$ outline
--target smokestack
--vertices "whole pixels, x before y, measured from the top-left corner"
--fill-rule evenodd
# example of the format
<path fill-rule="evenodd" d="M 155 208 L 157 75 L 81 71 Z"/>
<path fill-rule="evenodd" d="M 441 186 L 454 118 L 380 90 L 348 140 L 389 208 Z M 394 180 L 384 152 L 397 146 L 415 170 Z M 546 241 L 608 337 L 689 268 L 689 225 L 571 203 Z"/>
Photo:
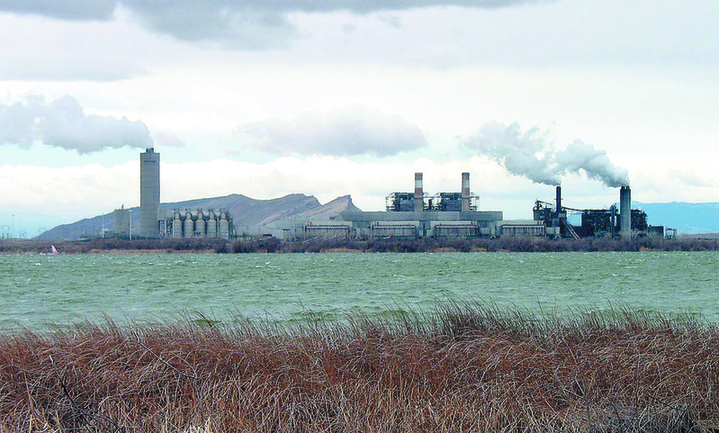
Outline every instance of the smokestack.
<path fill-rule="evenodd" d="M 562 211 L 562 206 L 561 199 L 562 201 L 561 192 L 561 186 L 557 186 L 556 189 L 556 209 L 557 213 L 561 213 Z"/>
<path fill-rule="evenodd" d="M 423 211 L 424 204 L 423 197 L 423 175 L 420 171 L 420 173 L 415 173 L 415 186 L 414 198 L 415 200 L 414 209 L 417 213 Z"/>
<path fill-rule="evenodd" d="M 469 177 L 470 175 L 467 171 L 462 174 L 462 194 L 461 209 L 464 213 L 470 211 L 470 179 Z"/>
<path fill-rule="evenodd" d="M 629 186 L 622 186 L 620 189 L 620 233 L 623 238 L 627 239 L 631 238 L 631 191 Z"/>
<path fill-rule="evenodd" d="M 159 227 L 158 223 L 160 204 L 160 154 L 154 152 L 154 148 L 148 148 L 145 153 L 140 153 L 141 170 L 140 225 L 140 236 L 146 238 L 159 238 Z"/>

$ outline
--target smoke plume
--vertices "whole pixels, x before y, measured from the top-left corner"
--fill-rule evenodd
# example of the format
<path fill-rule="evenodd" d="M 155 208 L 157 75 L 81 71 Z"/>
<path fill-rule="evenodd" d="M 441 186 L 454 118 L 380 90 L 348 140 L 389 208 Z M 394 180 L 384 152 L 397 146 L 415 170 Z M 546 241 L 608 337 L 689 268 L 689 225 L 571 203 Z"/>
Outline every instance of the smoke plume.
<path fill-rule="evenodd" d="M 606 187 L 618 187 L 629 184 L 628 171 L 612 164 L 605 151 L 577 140 L 570 144 L 565 150 L 555 151 L 542 135 L 538 128 L 532 128 L 524 133 L 516 122 L 508 126 L 495 122 L 483 124 L 476 135 L 464 141 L 465 146 L 492 158 L 505 167 L 510 173 L 526 177 L 534 182 L 550 185 L 559 185 L 563 175 L 583 172 L 591 179 L 601 181 Z"/>
<path fill-rule="evenodd" d="M 19 102 L 9 105 L 0 104 L 0 144 L 15 144 L 23 148 L 29 148 L 34 142 L 39 141 L 47 145 L 76 151 L 80 154 L 92 153 L 107 148 L 119 148 L 125 146 L 144 148 L 151 147 L 153 142 L 147 126 L 139 121 L 131 121 L 126 118 L 117 119 L 111 116 L 86 115 L 83 109 L 73 97 L 66 95 L 46 105 L 43 96 L 32 96 L 24 102 Z"/>

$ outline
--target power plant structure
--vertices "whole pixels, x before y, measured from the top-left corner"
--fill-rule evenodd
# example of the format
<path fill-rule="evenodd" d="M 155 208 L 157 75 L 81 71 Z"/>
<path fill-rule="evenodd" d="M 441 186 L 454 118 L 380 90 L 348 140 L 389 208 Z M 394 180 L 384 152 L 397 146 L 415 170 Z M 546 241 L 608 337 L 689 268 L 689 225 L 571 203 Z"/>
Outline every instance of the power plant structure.
<path fill-rule="evenodd" d="M 172 215 L 165 220 L 166 232 L 168 236 L 174 239 L 193 238 L 219 238 L 228 240 L 235 237 L 233 219 L 229 211 L 222 209 L 218 210 L 212 209 L 205 210 L 201 209 L 186 209 L 185 211 L 175 210 Z"/>
<path fill-rule="evenodd" d="M 346 210 L 328 220 L 282 220 L 255 227 L 250 231 L 258 235 L 270 235 L 288 239 L 306 239 L 316 237 L 343 237 L 361 239 L 394 238 L 463 238 L 513 236 L 537 236 L 557 238 L 608 237 L 665 236 L 665 227 L 648 225 L 646 212 L 631 208 L 631 190 L 628 185 L 620 188 L 619 207 L 613 205 L 608 209 L 577 209 L 564 206 L 561 186 L 557 186 L 554 203 L 535 200 L 532 220 L 504 221 L 502 211 L 479 210 L 479 197 L 471 192 L 469 172 L 461 173 L 461 189 L 457 192 L 441 192 L 431 195 L 424 192 L 422 172 L 416 172 L 414 178 L 414 191 L 393 192 L 386 196 L 385 211 L 373 211 Z M 236 237 L 233 216 L 225 209 L 189 209 L 160 212 L 160 155 L 149 147 L 140 157 L 141 190 L 140 205 L 140 238 L 170 237 L 174 239 L 205 238 L 232 239 Z M 116 235 L 131 235 L 132 227 L 131 212 L 123 207 L 114 211 Z M 581 213 L 581 224 L 571 224 L 568 217 Z M 667 235 L 677 232 L 667 228 Z"/>
<path fill-rule="evenodd" d="M 332 222 L 338 230 L 342 230 L 352 237 L 367 238 L 378 238 L 473 237 L 497 235 L 498 222 L 502 221 L 504 214 L 500 211 L 478 211 L 478 197 L 470 192 L 469 173 L 462 173 L 461 188 L 460 192 L 442 192 L 429 196 L 423 191 L 423 173 L 415 173 L 414 192 L 392 192 L 386 198 L 386 212 L 346 211 L 337 216 Z M 312 230 L 315 226 L 307 225 L 304 230 Z"/>
<path fill-rule="evenodd" d="M 120 209 L 115 209 L 114 214 L 114 231 L 117 235 L 121 237 L 125 237 L 129 236 L 131 227 L 130 218 L 131 218 L 131 214 L 129 209 L 125 209 L 123 204 Z"/>
<path fill-rule="evenodd" d="M 156 238 L 160 237 L 160 220 L 159 216 L 160 206 L 160 154 L 155 152 L 153 148 L 148 148 L 145 152 L 140 154 L 140 182 L 141 186 L 140 203 L 140 237 L 145 238 Z"/>
<path fill-rule="evenodd" d="M 614 204 L 608 209 L 578 209 L 562 206 L 562 187 L 557 185 L 555 204 L 537 200 L 533 209 L 534 220 L 542 223 L 546 228 L 546 236 L 578 239 L 582 237 L 621 237 L 627 239 L 634 237 L 651 236 L 664 236 L 664 226 L 649 226 L 647 215 L 644 211 L 637 209 L 631 209 L 631 190 L 629 186 L 620 187 L 619 210 Z M 581 225 L 575 226 L 569 222 L 568 217 L 570 213 L 581 214 Z"/>

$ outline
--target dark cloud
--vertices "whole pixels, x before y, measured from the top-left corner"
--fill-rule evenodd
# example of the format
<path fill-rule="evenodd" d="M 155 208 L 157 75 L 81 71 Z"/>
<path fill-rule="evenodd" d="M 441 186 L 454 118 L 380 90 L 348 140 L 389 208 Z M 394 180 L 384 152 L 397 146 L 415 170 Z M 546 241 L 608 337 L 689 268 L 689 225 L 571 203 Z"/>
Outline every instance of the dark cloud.
<path fill-rule="evenodd" d="M 258 49 L 286 44 L 297 31 L 295 27 L 287 18 L 287 14 L 295 12 L 322 13 L 345 11 L 361 14 L 380 12 L 394 12 L 409 9 L 442 6 L 454 6 L 478 8 L 498 8 L 539 1 L 535 0 L 402 0 L 391 2 L 380 0 L 319 1 L 313 0 L 206 0 L 202 1 L 170 0 L 149 1 L 145 0 L 0 0 L 0 12 L 37 15 L 66 20 L 113 20 L 115 9 L 121 6 L 151 30 L 159 33 L 168 34 L 182 40 L 195 41 L 216 41 L 246 49 Z M 387 24 L 398 26 L 400 21 L 395 16 Z"/>
<path fill-rule="evenodd" d="M 257 122 L 240 125 L 239 130 L 255 139 L 254 146 L 263 151 L 275 154 L 329 155 L 344 156 L 367 154 L 382 156 L 388 156 L 425 147 L 428 142 L 418 127 L 398 116 L 385 114 L 378 110 L 364 106 L 356 105 L 351 107 L 338 110 L 328 115 L 317 113 L 304 113 L 289 121 L 277 118 L 272 118 Z"/>
<path fill-rule="evenodd" d="M 21 14 L 31 14 L 45 16 L 58 19 L 71 20 L 108 20 L 112 18 L 115 9 L 119 1 L 115 0 L 34 0 L 30 1 L 24 0 L 2 0 L 0 3 L 0 11 Z"/>
<path fill-rule="evenodd" d="M 523 176 L 537 183 L 552 185 L 560 185 L 562 175 L 583 172 L 591 179 L 601 181 L 606 187 L 618 187 L 630 184 L 627 170 L 617 167 L 611 163 L 605 151 L 584 143 L 577 139 L 564 150 L 555 151 L 538 128 L 532 128 L 524 132 L 517 122 L 507 126 L 497 122 L 490 122 L 483 125 L 475 135 L 463 141 L 465 146 L 493 159 L 502 165 L 512 174 Z"/>
<path fill-rule="evenodd" d="M 116 148 L 127 146 L 144 148 L 151 147 L 153 143 L 146 125 L 138 121 L 131 121 L 124 117 L 120 119 L 109 116 L 86 115 L 83 109 L 73 97 L 66 95 L 48 105 L 42 96 L 33 96 L 24 101 L 9 105 L 0 105 L 0 144 L 14 144 L 27 149 L 37 140 L 47 145 L 76 151 L 81 154 L 95 152 L 109 147 Z"/>

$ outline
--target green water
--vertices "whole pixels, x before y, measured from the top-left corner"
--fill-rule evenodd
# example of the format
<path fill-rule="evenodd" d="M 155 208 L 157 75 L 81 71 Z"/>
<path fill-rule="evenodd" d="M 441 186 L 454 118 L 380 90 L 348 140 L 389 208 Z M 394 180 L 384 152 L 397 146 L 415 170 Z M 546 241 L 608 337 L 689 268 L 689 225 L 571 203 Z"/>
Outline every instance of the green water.
<path fill-rule="evenodd" d="M 351 312 L 383 315 L 406 309 L 423 310 L 432 308 L 439 300 L 477 300 L 495 304 L 501 307 L 564 312 L 606 308 L 611 305 L 628 305 L 634 309 L 673 314 L 694 313 L 709 321 L 719 322 L 719 296 L 716 283 L 719 272 L 719 252 L 674 253 L 642 252 L 638 253 L 451 253 L 429 254 L 284 254 L 213 255 L 201 254 L 123 255 L 0 255 L 0 328 L 19 328 L 42 329 L 49 323 L 66 325 L 85 321 L 101 321 L 106 316 L 120 323 L 172 320 L 188 312 L 196 311 L 227 322 L 238 315 L 282 321 L 299 321 L 318 316 L 334 319 Z"/>

